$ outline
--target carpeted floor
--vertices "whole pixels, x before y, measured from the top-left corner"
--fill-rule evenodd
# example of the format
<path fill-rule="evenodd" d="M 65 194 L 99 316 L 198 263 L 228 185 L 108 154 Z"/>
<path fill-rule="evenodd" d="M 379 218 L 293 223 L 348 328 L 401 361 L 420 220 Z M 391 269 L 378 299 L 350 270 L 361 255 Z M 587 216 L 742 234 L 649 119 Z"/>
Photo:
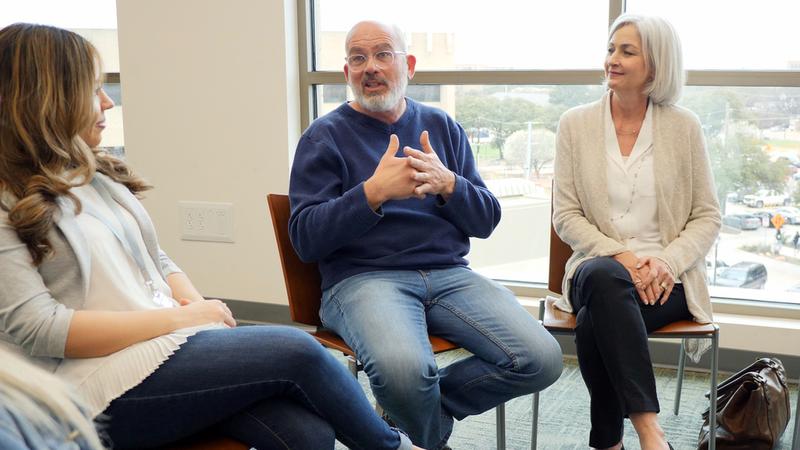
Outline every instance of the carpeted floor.
<path fill-rule="evenodd" d="M 539 437 L 538 449 L 549 450 L 584 450 L 588 448 L 589 418 L 589 399 L 575 359 L 565 358 L 565 369 L 559 381 L 542 393 L 540 406 Z M 662 411 L 660 415 L 661 422 L 671 443 L 676 450 L 690 450 L 696 448 L 702 413 L 707 404 L 703 395 L 708 389 L 709 374 L 688 371 L 684 381 L 680 413 L 677 417 L 672 414 L 672 407 L 675 396 L 676 370 L 667 368 L 656 368 L 656 375 Z M 456 423 L 449 445 L 455 450 L 491 450 L 496 448 L 495 414 L 493 410 L 478 416 L 471 417 Z M 509 401 L 506 407 L 506 441 L 508 450 L 530 449 L 532 406 L 531 395 Z M 798 387 L 796 383 L 791 385 L 793 416 L 777 450 L 790 450 Z M 626 420 L 625 442 L 626 449 L 639 449 L 638 440 L 630 422 Z M 438 356 L 437 360 L 441 366 L 465 356 L 466 352 L 454 351 Z M 367 395 L 372 400 L 366 375 L 360 373 L 359 380 Z M 721 374 L 721 380 L 730 374 Z M 346 448 L 337 444 L 337 450 Z"/>

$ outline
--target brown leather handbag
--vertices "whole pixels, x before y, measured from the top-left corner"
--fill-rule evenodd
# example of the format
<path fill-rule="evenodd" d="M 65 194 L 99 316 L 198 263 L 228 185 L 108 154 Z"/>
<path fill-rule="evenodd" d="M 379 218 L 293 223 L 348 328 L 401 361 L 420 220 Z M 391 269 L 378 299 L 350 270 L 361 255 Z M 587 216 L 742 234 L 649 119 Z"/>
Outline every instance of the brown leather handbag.
<path fill-rule="evenodd" d="M 778 442 L 790 419 L 790 400 L 784 368 L 780 360 L 772 358 L 761 358 L 746 368 L 728 378 L 718 386 L 716 448 L 722 450 L 770 450 Z M 700 431 L 698 450 L 704 450 L 708 448 L 709 433 L 708 410 L 703 413 L 704 422 Z"/>

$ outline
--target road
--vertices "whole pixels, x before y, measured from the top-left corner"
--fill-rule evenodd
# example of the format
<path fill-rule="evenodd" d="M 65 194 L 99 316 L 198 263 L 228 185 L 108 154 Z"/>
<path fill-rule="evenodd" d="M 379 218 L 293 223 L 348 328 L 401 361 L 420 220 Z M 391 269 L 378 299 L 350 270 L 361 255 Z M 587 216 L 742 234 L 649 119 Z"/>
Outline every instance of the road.
<path fill-rule="evenodd" d="M 773 295 L 782 298 L 772 298 L 776 300 L 797 301 L 798 295 L 787 294 L 786 291 L 793 287 L 800 285 L 800 252 L 796 252 L 791 246 L 791 237 L 800 230 L 800 225 L 783 225 L 782 234 L 789 237 L 788 245 L 784 245 L 780 252 L 781 257 L 758 254 L 741 250 L 741 246 L 752 245 L 771 247 L 775 244 L 776 229 L 763 227 L 756 230 L 749 230 L 745 231 L 724 227 L 720 235 L 716 250 L 716 259 L 729 265 L 744 261 L 758 262 L 764 264 L 767 269 L 768 276 L 764 294 Z M 775 208 L 752 208 L 739 204 L 729 202 L 726 206 L 727 214 L 743 214 L 752 213 L 763 210 L 768 211 Z"/>

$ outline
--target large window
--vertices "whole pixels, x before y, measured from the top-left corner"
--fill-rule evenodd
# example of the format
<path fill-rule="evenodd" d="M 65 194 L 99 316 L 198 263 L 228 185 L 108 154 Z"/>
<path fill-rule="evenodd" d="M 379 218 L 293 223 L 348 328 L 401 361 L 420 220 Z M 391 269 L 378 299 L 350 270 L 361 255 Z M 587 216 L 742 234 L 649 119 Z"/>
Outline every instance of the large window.
<path fill-rule="evenodd" d="M 317 45 L 314 51 L 318 70 L 341 70 L 343 63 L 345 35 L 361 12 L 369 18 L 397 24 L 407 33 L 406 39 L 418 59 L 418 70 L 498 70 L 531 69 L 595 69 L 603 57 L 607 24 L 608 4 L 601 0 L 564 0 L 545 2 L 510 0 L 496 0 L 490 3 L 468 0 L 404 0 L 401 5 L 363 0 L 319 0 L 314 2 L 315 20 L 314 34 Z M 553 17 L 569 17 L 569 20 L 553 20 Z"/>
<path fill-rule="evenodd" d="M 784 0 L 758 4 L 743 2 L 663 2 L 650 0 L 491 2 L 439 1 L 399 8 L 392 4 L 328 0 L 301 2 L 301 41 L 311 43 L 300 50 L 306 123 L 351 98 L 341 74 L 346 32 L 360 18 L 357 11 L 368 11 L 369 17 L 398 24 L 405 31 L 410 51 L 418 57 L 417 73 L 407 95 L 447 111 L 466 128 L 481 175 L 502 204 L 503 221 L 489 240 L 474 240 L 469 258 L 474 269 L 514 285 L 542 286 L 547 280 L 552 171 L 557 121 L 566 108 L 598 99 L 603 93 L 601 68 L 608 26 L 627 3 L 629 11 L 662 15 L 672 21 L 682 36 L 689 84 L 680 103 L 701 117 L 724 215 L 724 227 L 706 262 L 712 297 L 800 304 L 800 163 L 800 51 L 791 19 L 800 15 L 800 2 Z M 772 219 L 778 215 L 784 220 L 778 234 Z M 741 32 L 764 26 L 770 33 Z M 725 20 L 707 20 L 725 10 Z"/>
<path fill-rule="evenodd" d="M 105 113 L 108 126 L 104 132 L 101 146 L 122 151 L 124 144 L 121 95 L 119 80 L 119 56 L 117 36 L 116 0 L 27 0 L 21 1 L 5 2 L 0 10 L 0 28 L 19 22 L 35 23 L 55 26 L 76 32 L 91 42 L 99 51 L 102 61 L 107 83 L 104 87 L 117 106 Z"/>

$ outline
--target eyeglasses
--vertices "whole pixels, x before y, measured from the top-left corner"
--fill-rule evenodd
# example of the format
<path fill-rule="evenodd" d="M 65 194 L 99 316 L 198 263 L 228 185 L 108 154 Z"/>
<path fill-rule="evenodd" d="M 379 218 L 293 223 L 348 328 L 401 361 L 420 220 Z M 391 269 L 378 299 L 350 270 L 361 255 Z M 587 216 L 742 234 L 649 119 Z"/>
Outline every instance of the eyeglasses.
<path fill-rule="evenodd" d="M 406 55 L 406 52 L 385 50 L 374 53 L 371 57 L 375 60 L 375 65 L 381 68 L 385 68 L 392 65 L 395 59 L 395 55 Z M 365 69 L 370 58 L 369 56 L 360 54 L 354 54 L 344 58 L 351 71 L 360 71 Z"/>

